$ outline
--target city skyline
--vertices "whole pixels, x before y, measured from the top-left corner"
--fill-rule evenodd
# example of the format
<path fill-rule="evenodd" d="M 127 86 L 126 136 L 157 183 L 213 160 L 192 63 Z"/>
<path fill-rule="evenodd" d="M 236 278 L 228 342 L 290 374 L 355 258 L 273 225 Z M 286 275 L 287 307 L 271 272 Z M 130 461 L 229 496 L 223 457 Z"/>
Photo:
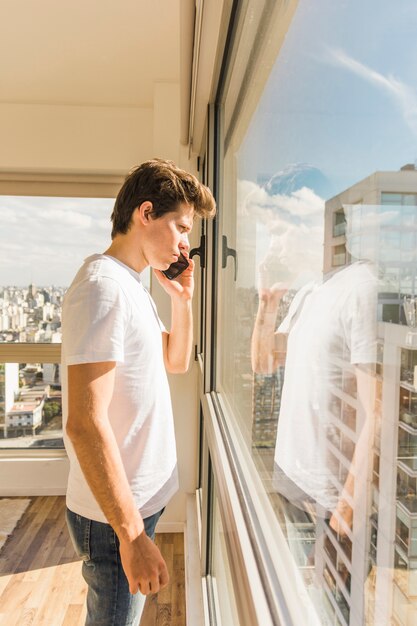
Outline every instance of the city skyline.
<path fill-rule="evenodd" d="M 0 342 L 59 343 L 61 339 L 61 319 L 63 298 L 66 288 L 60 287 L 37 287 L 32 284 L 27 287 L 0 287 Z"/>

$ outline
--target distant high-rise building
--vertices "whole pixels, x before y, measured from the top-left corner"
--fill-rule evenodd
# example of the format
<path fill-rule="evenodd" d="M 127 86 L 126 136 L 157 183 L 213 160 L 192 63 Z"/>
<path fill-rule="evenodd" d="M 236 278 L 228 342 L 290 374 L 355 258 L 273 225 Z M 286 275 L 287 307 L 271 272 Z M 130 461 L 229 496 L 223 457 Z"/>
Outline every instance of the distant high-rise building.
<path fill-rule="evenodd" d="M 30 284 L 28 289 L 28 293 L 29 297 L 33 298 L 33 300 L 36 296 L 37 292 L 37 288 L 32 284 Z"/>
<path fill-rule="evenodd" d="M 52 385 L 61 385 L 61 368 L 60 364 L 56 364 L 44 363 L 43 366 L 43 380 L 45 384 Z"/>
<path fill-rule="evenodd" d="M 8 411 L 10 411 L 13 406 L 19 390 L 19 371 L 18 364 L 14 363 L 3 363 L 0 367 L 0 433 L 3 437 L 5 433 L 6 421 L 5 417 Z"/>

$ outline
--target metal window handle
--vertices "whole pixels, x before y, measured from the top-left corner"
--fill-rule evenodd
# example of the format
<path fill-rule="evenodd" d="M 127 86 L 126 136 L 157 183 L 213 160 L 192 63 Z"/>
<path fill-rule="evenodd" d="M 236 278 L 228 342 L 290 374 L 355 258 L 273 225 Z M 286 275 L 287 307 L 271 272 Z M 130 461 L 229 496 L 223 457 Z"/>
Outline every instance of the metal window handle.
<path fill-rule="evenodd" d="M 236 250 L 228 247 L 227 242 L 227 236 L 223 235 L 222 238 L 222 268 L 226 268 L 227 264 L 227 259 L 230 255 L 234 260 L 234 281 L 238 280 L 237 279 L 238 263 L 237 254 Z"/>
<path fill-rule="evenodd" d="M 205 246 L 206 236 L 202 235 L 200 239 L 200 246 L 192 249 L 189 254 L 189 257 L 192 258 L 196 255 L 199 256 L 200 262 L 200 268 L 205 268 Z"/>

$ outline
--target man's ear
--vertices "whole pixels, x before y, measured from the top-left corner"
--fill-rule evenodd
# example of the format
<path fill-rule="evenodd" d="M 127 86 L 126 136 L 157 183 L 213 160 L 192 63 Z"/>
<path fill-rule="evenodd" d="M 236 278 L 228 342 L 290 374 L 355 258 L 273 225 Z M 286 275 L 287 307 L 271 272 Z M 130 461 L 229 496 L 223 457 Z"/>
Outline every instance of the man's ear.
<path fill-rule="evenodd" d="M 146 201 L 139 205 L 136 210 L 137 214 L 137 217 L 143 225 L 145 225 L 149 224 L 149 223 L 152 218 L 153 207 L 152 202 L 148 201 Z"/>

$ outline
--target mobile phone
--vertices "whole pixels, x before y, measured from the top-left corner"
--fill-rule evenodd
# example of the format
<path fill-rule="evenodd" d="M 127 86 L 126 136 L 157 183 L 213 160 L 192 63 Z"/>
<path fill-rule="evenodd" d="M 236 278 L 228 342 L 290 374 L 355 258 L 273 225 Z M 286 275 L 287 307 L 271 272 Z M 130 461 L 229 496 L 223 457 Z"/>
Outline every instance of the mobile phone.
<path fill-rule="evenodd" d="M 189 263 L 186 257 L 180 252 L 180 256 L 178 260 L 170 265 L 166 270 L 162 270 L 162 273 L 170 280 L 171 280 L 179 276 L 182 272 L 188 268 Z"/>

